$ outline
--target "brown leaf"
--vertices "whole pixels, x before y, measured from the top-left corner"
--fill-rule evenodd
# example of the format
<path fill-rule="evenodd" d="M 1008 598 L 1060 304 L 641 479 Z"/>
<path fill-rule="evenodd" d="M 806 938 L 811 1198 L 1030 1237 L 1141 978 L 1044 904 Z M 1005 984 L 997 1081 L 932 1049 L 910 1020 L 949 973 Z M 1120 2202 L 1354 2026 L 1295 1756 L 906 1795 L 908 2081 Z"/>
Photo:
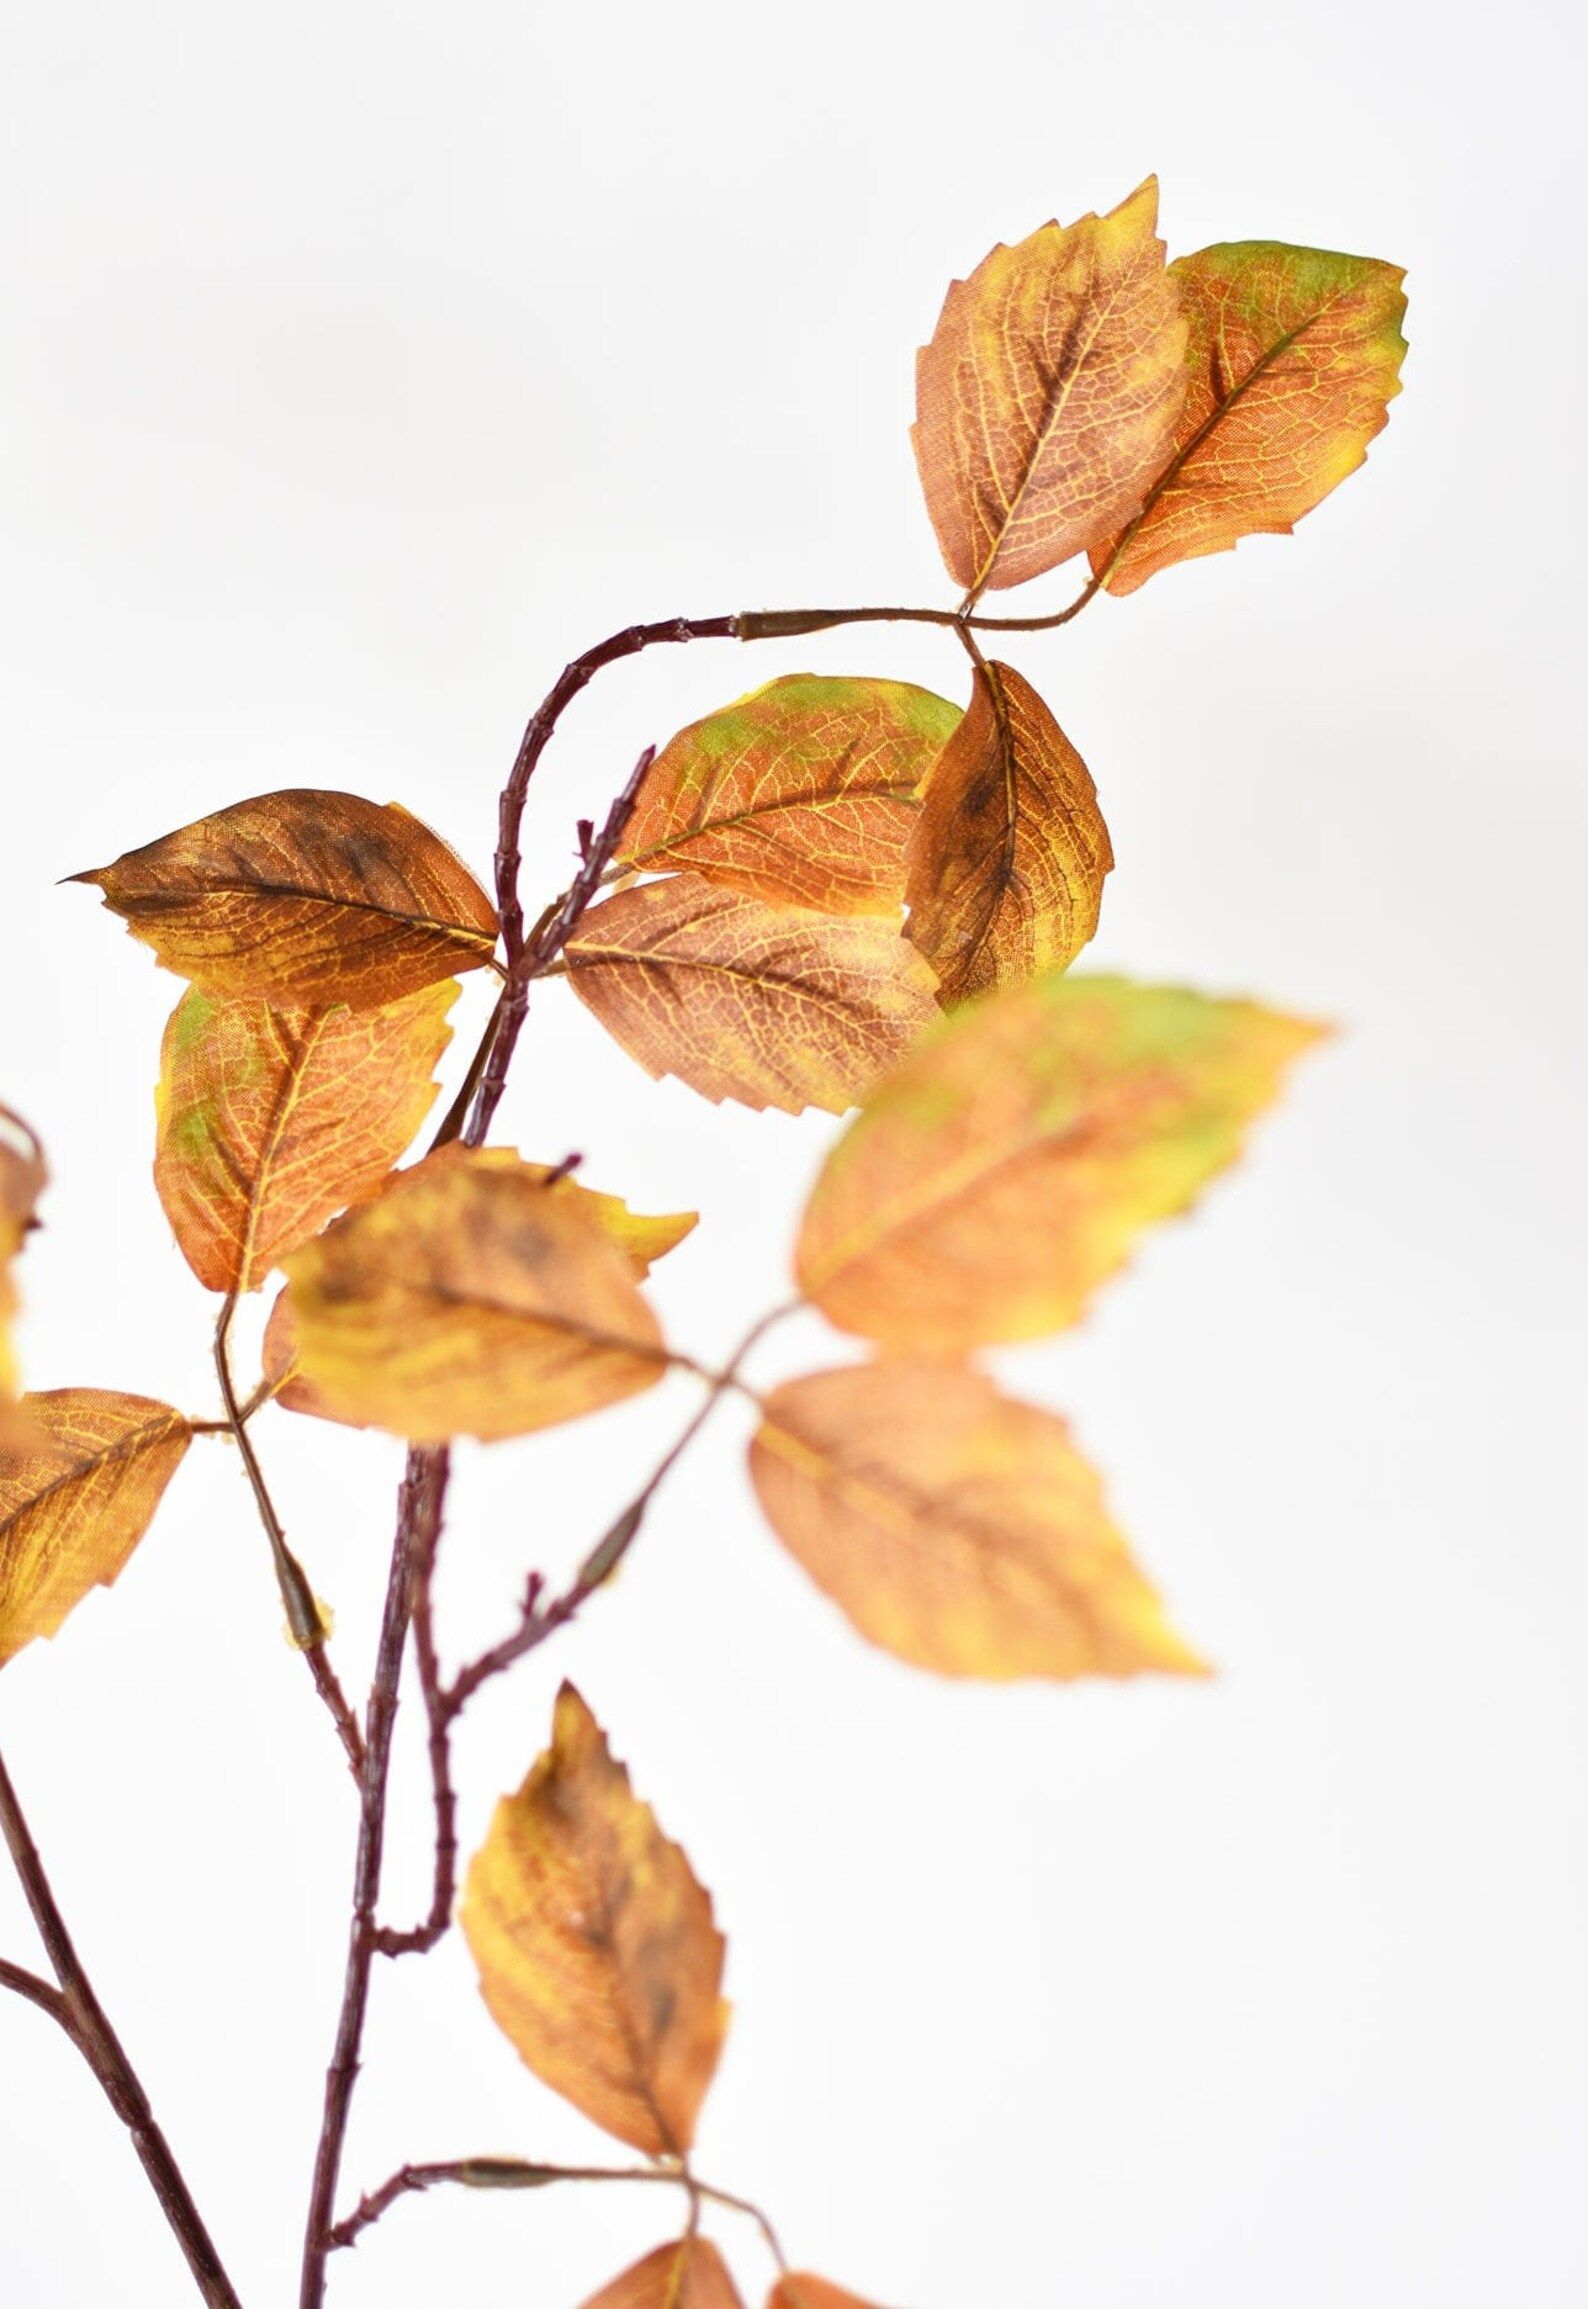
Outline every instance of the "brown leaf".
<path fill-rule="evenodd" d="M 1000 1395 L 987 1378 L 965 1367 L 886 1362 L 801 1377 L 773 1391 L 751 1449 L 751 1471 L 761 1503 L 779 1537 L 864 1636 L 900 1658 L 941 1674 L 999 1679 L 1200 1672 L 1201 1664 L 1168 1627 L 1159 1603 L 1106 1512 L 1097 1475 L 1075 1449 L 1063 1420 Z"/>
<path fill-rule="evenodd" d="M 216 998 L 195 987 L 180 1002 L 166 1027 L 157 1100 L 156 1187 L 179 1244 L 200 1282 L 215 1292 L 252 1291 L 272 1267 L 343 1208 L 374 1192 L 409 1144 L 436 1096 L 435 1068 L 451 1037 L 446 1015 L 460 990 L 450 979 L 377 1011 L 283 1011 L 252 997 Z"/>
<path fill-rule="evenodd" d="M 1398 392 L 1406 305 L 1400 269 L 1382 262 L 1271 242 L 1218 245 L 1179 260 L 1170 268 L 1190 323 L 1185 367 L 1189 388 L 1168 461 L 1122 534 L 1092 544 L 1093 566 L 1115 595 L 1129 594 L 1156 572 L 1185 559 L 1226 550 L 1251 533 L 1286 533 L 1365 460 L 1368 445 L 1387 422 L 1387 404 Z"/>
<path fill-rule="evenodd" d="M 743 2309 L 741 2298 L 716 2246 L 709 2240 L 698 2236 L 689 2236 L 654 2250 L 585 2303 L 582 2309 Z"/>
<path fill-rule="evenodd" d="M 834 914 L 898 915 L 904 890 L 905 848 L 917 790 L 961 718 L 957 707 L 923 689 L 895 681 L 793 675 L 773 682 L 680 732 L 656 758 L 626 830 L 619 862 L 632 869 L 689 868 L 711 881 L 778 903 L 801 905 Z"/>
<path fill-rule="evenodd" d="M 967 1004 L 879 1084 L 829 1155 L 806 1209 L 795 1256 L 800 1289 L 837 1325 L 907 1353 L 955 1354 L 977 1345 L 1039 1337 L 1077 1320 L 1097 1285 L 1124 1263 L 1145 1227 L 1187 1208 L 1208 1181 L 1237 1157 L 1248 1124 L 1277 1094 L 1285 1067 L 1323 1030 L 1260 1006 L 1104 976 L 1051 974 Z"/>
<path fill-rule="evenodd" d="M 0 1664 L 39 1636 L 51 1636 L 95 1584 L 111 1585 L 145 1532 L 167 1484 L 187 1451 L 191 1430 L 183 1416 L 163 1403 L 134 1395 L 90 1389 L 67 1389 L 28 1395 L 23 1406 L 41 1437 L 37 1449 L 0 1449 Z"/>
<path fill-rule="evenodd" d="M 346 1423 L 378 1426 L 416 1442 L 437 1442 L 462 1433 L 488 1440 L 534 1431 L 623 1399 L 654 1384 L 667 1366 L 659 1326 L 635 1285 L 633 1261 L 578 1201 L 547 1190 L 542 1176 L 501 1149 L 482 1153 L 451 1145 L 395 1176 L 384 1189 L 284 1260 L 291 1335 L 278 1332 L 274 1351 L 294 1353 L 305 1389 L 294 1406 Z"/>
<path fill-rule="evenodd" d="M 719 1991 L 726 1946 L 713 1921 L 711 1903 L 680 1848 L 663 1836 L 649 1807 L 637 1799 L 590 1711 L 571 1685 L 563 1684 L 556 1704 L 553 1739 L 516 1795 L 503 1799 L 468 1874 L 460 1917 L 492 2015 L 534 2073 L 604 2129 L 652 2157 L 683 2155 L 692 2144 L 697 2115 L 716 2067 L 729 2015 Z"/>
<path fill-rule="evenodd" d="M 938 973 L 942 1003 L 1068 965 L 1096 932 L 1104 878 L 1115 862 L 1090 773 L 1040 697 L 1016 670 L 992 661 L 976 671 L 971 706 L 932 774 L 909 846 L 908 937 L 924 951 Z"/>
<path fill-rule="evenodd" d="M 489 963 L 498 933 L 494 908 L 465 866 L 436 835 L 397 804 L 379 805 L 346 793 L 296 789 L 258 797 L 222 810 L 75 879 L 95 885 L 162 964 L 216 995 L 257 995 L 289 1007 L 382 1007 L 440 980 Z"/>
<path fill-rule="evenodd" d="M 927 503 L 947 568 L 969 597 L 1036 577 L 1110 533 L 1135 510 L 1168 453 L 1186 390 L 1182 359 L 1186 332 L 1156 234 L 1157 184 L 1153 178 L 1102 219 L 1089 214 L 1067 229 L 1051 222 L 1012 248 L 999 244 L 967 280 L 952 284 L 931 343 L 918 355 L 915 452 Z"/>
<path fill-rule="evenodd" d="M 8 1109 L 0 1106 L 0 1448 L 21 1449 L 40 1440 L 34 1425 L 15 1403 L 18 1376 L 11 1331 L 18 1299 L 9 1269 L 34 1222 L 35 1208 L 47 1182 L 47 1170 L 39 1143 L 25 1124 Z"/>
<path fill-rule="evenodd" d="M 617 893 L 592 910 L 564 951 L 573 988 L 618 1042 L 655 1078 L 671 1072 L 713 1102 L 729 1097 L 758 1110 L 773 1106 L 794 1114 L 809 1105 L 844 1111 L 935 1015 L 935 977 L 922 957 L 887 922 L 771 906 L 746 893 L 682 874 Z"/>
<path fill-rule="evenodd" d="M 804 2272 L 786 2272 L 775 2284 L 768 2299 L 767 2309 L 873 2309 L 873 2305 L 844 2289 Z"/>

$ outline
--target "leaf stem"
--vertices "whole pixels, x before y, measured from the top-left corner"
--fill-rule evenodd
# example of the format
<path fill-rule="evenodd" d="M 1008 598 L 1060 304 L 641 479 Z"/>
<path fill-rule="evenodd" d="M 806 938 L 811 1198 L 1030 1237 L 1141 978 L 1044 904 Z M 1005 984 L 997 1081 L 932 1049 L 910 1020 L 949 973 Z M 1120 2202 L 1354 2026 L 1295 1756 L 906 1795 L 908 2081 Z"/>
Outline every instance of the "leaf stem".
<path fill-rule="evenodd" d="M 685 2189 L 691 2201 L 691 2229 L 696 2225 L 702 2200 L 744 2215 L 756 2223 L 779 2269 L 786 2272 L 789 2264 L 772 2223 L 760 2207 L 744 2197 L 699 2180 L 685 2164 L 663 2164 L 631 2167 L 557 2166 L 495 2157 L 407 2164 L 400 2168 L 376 2189 L 363 2195 L 355 2211 L 331 2231 L 330 2244 L 333 2251 L 350 2246 L 403 2197 L 446 2184 L 489 2190 L 533 2189 L 571 2182 L 662 2185 Z"/>
<path fill-rule="evenodd" d="M 292 1640 L 307 1660 L 315 1685 L 333 1720 L 355 1779 L 359 1776 L 363 1761 L 363 1743 L 355 1716 L 327 1655 L 328 1626 L 309 1579 L 288 1545 L 247 1427 L 247 1413 L 237 1396 L 230 1361 L 230 1332 L 237 1305 L 237 1293 L 231 1292 L 223 1302 L 217 1318 L 214 1341 L 214 1359 L 229 1430 L 238 1447 L 268 1541 Z"/>
<path fill-rule="evenodd" d="M 240 2309 L 240 2303 L 130 2060 L 92 1988 L 59 1909 L 9 1774 L 0 1758 L 0 1826 L 58 1985 L 58 1991 L 19 1966 L 0 1964 L 0 1984 L 24 1996 L 51 2014 L 78 2048 L 128 2132 L 165 2216 L 182 2248 L 200 2294 L 210 2309 Z"/>

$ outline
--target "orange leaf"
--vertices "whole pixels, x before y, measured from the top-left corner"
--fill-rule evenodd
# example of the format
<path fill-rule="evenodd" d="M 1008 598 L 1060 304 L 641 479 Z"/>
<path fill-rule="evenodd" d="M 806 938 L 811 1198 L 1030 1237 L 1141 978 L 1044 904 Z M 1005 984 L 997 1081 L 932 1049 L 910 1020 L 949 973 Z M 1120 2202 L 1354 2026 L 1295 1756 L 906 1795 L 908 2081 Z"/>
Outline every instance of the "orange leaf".
<path fill-rule="evenodd" d="M 787 2272 L 776 2282 L 768 2299 L 767 2309 L 873 2309 L 873 2305 L 844 2289 L 804 2272 Z"/>
<path fill-rule="evenodd" d="M 943 1003 L 1068 965 L 1095 933 L 1112 850 L 1089 771 L 1038 694 L 1014 669 L 992 662 L 976 671 L 971 706 L 932 774 L 909 846 L 908 936 L 934 964 Z"/>
<path fill-rule="evenodd" d="M 663 1835 L 650 1808 L 633 1795 L 626 1769 L 613 1760 L 599 1725 L 573 1687 L 564 1683 L 556 1704 L 553 1739 L 516 1795 L 503 1799 L 468 1875 L 460 1917 L 492 2016 L 536 2075 L 610 2133 L 653 2157 L 683 2155 L 693 2142 L 697 2115 L 718 2061 L 729 2013 L 719 1993 L 726 1944 L 714 1925 L 710 1900 L 680 1849 Z"/>
<path fill-rule="evenodd" d="M 1142 1229 L 1187 1207 L 1208 1181 L 1237 1157 L 1247 1125 L 1276 1095 L 1285 1065 L 1320 1036 L 1318 1026 L 1256 1006 L 1112 977 L 1053 974 L 984 998 L 952 1016 L 877 1086 L 820 1171 L 798 1238 L 795 1269 L 802 1290 L 837 1325 L 907 1352 L 958 1354 L 973 1345 L 1038 1337 L 1076 1321 L 1097 1285 L 1124 1263 Z"/>
<path fill-rule="evenodd" d="M 95 886 L 164 965 L 216 995 L 255 995 L 292 1007 L 382 1007 L 433 983 L 490 962 L 498 930 L 493 906 L 460 860 L 436 835 L 397 804 L 380 805 L 340 792 L 288 789 L 233 805 L 76 879 Z"/>
<path fill-rule="evenodd" d="M 633 1261 L 578 1202 L 549 1191 L 533 1169 L 498 1150 L 484 1155 L 452 1145 L 395 1176 L 383 1190 L 285 1259 L 291 1343 L 307 1393 L 297 1406 L 343 1422 L 377 1426 L 420 1443 L 467 1433 L 487 1440 L 520 1434 L 573 1418 L 650 1387 L 667 1362 L 656 1319 L 635 1285 Z"/>
<path fill-rule="evenodd" d="M 39 1636 L 51 1636 L 95 1584 L 112 1584 L 148 1527 L 166 1486 L 187 1451 L 191 1431 L 185 1418 L 166 1405 L 140 1396 L 90 1389 L 66 1389 L 29 1395 L 22 1405 L 39 1437 L 36 1448 L 0 1448 L 0 1664 Z"/>
<path fill-rule="evenodd" d="M 252 997 L 216 998 L 194 987 L 177 1007 L 166 1028 L 157 1101 L 156 1187 L 179 1244 L 200 1282 L 215 1292 L 253 1291 L 271 1268 L 341 1209 L 375 1191 L 408 1146 L 435 1097 L 434 1069 L 451 1036 L 446 1016 L 459 990 L 449 979 L 377 1011 L 283 1011 Z"/>
<path fill-rule="evenodd" d="M 1133 591 L 1159 570 L 1189 558 L 1231 549 L 1244 535 L 1286 533 L 1364 461 L 1368 444 L 1386 423 L 1406 346 L 1400 328 L 1406 307 L 1400 269 L 1378 261 L 1268 242 L 1215 245 L 1171 266 L 1191 326 L 1186 362 L 1189 389 L 1169 461 L 1148 492 L 1143 507 L 1117 536 L 1092 544 L 1092 565 L 1115 595 Z"/>
<path fill-rule="evenodd" d="M 32 1424 L 20 1411 L 14 1398 L 18 1380 L 11 1330 L 18 1302 L 9 1269 L 34 1221 L 35 1208 L 47 1182 L 47 1171 L 41 1148 L 28 1127 L 8 1109 L 0 1107 L 0 1447 L 18 1449 L 41 1440 Z"/>
<path fill-rule="evenodd" d="M 796 1113 L 811 1104 L 835 1113 L 847 1109 L 935 1015 L 935 977 L 925 961 L 888 922 L 776 907 L 738 890 L 682 874 L 615 894 L 591 911 L 564 951 L 573 988 L 623 1048 L 655 1077 L 671 1072 L 707 1098 Z"/>
<path fill-rule="evenodd" d="M 1157 183 L 1153 178 L 1102 219 L 1089 214 L 1067 229 L 1051 222 L 1014 247 L 997 246 L 967 280 L 951 285 L 932 342 L 918 354 L 915 453 L 931 517 L 948 571 L 971 597 L 1040 575 L 1112 531 L 1135 510 L 1171 447 L 1186 387 L 1182 359 L 1186 333 L 1156 233 Z"/>
<path fill-rule="evenodd" d="M 961 718 L 957 708 L 926 690 L 895 681 L 794 675 L 771 683 L 680 732 L 656 758 L 627 827 L 619 862 L 631 869 L 689 868 L 713 882 L 764 898 L 840 914 L 897 914 L 903 897 L 905 844 L 917 790 Z"/>
<path fill-rule="evenodd" d="M 656 2249 L 583 2304 L 583 2309 L 743 2309 L 742 2302 L 720 2253 L 711 2241 L 695 2235 Z"/>
<path fill-rule="evenodd" d="M 865 1637 L 900 1658 L 941 1674 L 999 1679 L 1200 1671 L 1200 1663 L 1169 1629 L 1158 1601 L 1107 1515 L 1097 1475 L 1075 1449 L 1063 1420 L 1002 1396 L 984 1376 L 965 1367 L 886 1362 L 801 1377 L 774 1390 L 751 1448 L 751 1471 L 762 1506 L 781 1540 Z"/>

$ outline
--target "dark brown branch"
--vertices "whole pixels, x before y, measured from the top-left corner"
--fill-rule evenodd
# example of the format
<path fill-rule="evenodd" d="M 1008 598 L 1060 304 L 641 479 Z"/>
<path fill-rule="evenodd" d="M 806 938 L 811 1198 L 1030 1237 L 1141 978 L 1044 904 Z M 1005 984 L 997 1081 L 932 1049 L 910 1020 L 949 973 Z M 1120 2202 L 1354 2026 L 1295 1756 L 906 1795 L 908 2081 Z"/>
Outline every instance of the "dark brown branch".
<path fill-rule="evenodd" d="M 237 1302 L 235 1292 L 224 1300 L 216 1323 L 214 1358 L 226 1414 L 226 1425 L 240 1452 L 270 1548 L 292 1641 L 307 1660 L 316 1688 L 331 1715 L 356 1780 L 363 1763 L 363 1743 L 354 1714 L 327 1655 L 328 1627 L 308 1577 L 290 1550 L 247 1427 L 247 1409 L 238 1399 L 230 1366 L 229 1337 Z"/>
<path fill-rule="evenodd" d="M 446 1446 L 411 1447 L 400 1492 L 398 1515 L 365 1732 L 360 1815 L 348 1952 L 335 2044 L 327 2074 L 322 2128 L 317 2148 L 306 2227 L 299 2309 L 322 2309 L 336 2190 L 360 2059 L 375 1946 L 389 1776 L 402 1664 L 412 1612 L 414 1584 L 422 1565 L 435 1560 L 451 1461 Z"/>
<path fill-rule="evenodd" d="M 47 1984 L 9 1964 L 0 1971 L 0 1980 L 52 2013 L 81 2052 L 118 2117 L 126 2127 L 167 2220 L 181 2246 L 202 2298 L 213 2309 L 240 2309 L 238 2298 L 133 2067 L 93 1990 L 66 1927 L 4 1763 L 0 1759 L 0 1826 L 59 1987 L 58 1996 Z"/>

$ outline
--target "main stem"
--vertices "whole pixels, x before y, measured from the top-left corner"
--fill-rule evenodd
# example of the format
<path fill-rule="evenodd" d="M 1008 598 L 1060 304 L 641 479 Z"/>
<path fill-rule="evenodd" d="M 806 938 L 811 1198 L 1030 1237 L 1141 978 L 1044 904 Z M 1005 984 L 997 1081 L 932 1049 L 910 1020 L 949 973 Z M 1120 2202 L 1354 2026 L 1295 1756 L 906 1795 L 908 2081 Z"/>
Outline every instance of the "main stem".
<path fill-rule="evenodd" d="M 180 2244 L 201 2295 L 211 2309 L 240 2309 L 239 2300 L 128 2056 L 92 1988 L 59 1909 L 6 1767 L 0 1758 L 0 1826 L 59 1987 L 59 2008 L 46 2004 L 80 2050 L 114 2110 L 127 2129 L 165 2216 Z"/>
<path fill-rule="evenodd" d="M 376 1939 L 388 1785 L 402 1661 L 411 1617 L 414 1579 L 437 1543 L 449 1470 L 449 1452 L 443 1447 L 411 1447 L 399 1499 L 399 1515 L 365 1731 L 359 1830 L 347 1964 L 334 2050 L 327 2075 L 322 2128 L 316 2156 L 307 2221 L 299 2309 L 321 2309 L 337 2188 L 351 2105 L 359 2067 Z"/>

